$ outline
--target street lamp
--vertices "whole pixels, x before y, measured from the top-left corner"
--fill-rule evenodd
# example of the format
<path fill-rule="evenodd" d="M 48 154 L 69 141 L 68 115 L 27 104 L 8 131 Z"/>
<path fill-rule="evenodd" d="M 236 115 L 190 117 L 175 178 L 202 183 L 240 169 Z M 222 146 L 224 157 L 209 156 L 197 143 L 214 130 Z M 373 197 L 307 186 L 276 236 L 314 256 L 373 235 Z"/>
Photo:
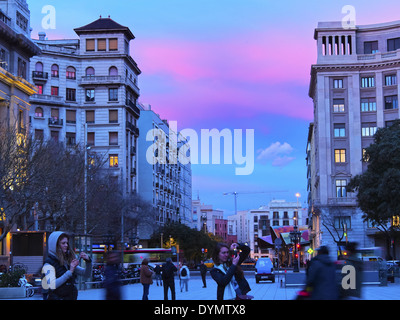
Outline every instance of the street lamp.
<path fill-rule="evenodd" d="M 300 245 L 301 233 L 302 232 L 298 231 L 298 226 L 296 225 L 294 225 L 293 229 L 294 230 L 289 233 L 291 241 L 294 245 L 295 246 L 294 251 L 293 271 L 294 272 L 299 272 L 299 264 L 300 260 L 298 256 L 298 245 Z"/>

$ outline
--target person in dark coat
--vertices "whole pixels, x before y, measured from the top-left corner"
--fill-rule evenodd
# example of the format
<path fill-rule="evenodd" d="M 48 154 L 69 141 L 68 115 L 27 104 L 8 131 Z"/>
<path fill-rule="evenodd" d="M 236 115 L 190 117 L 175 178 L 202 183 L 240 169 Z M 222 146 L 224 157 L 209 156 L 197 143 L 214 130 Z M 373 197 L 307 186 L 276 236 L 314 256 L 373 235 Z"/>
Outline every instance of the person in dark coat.
<path fill-rule="evenodd" d="M 105 295 L 106 300 L 121 300 L 121 284 L 120 277 L 121 271 L 119 266 L 121 259 L 121 254 L 116 251 L 110 251 L 107 255 L 107 263 L 105 269 L 105 277 L 104 281 Z"/>
<path fill-rule="evenodd" d="M 168 289 L 172 290 L 171 291 L 171 300 L 175 300 L 176 299 L 175 290 L 175 278 L 174 280 L 175 274 L 173 273 L 177 272 L 177 269 L 175 265 L 173 265 L 171 258 L 167 258 L 165 263 L 163 264 L 162 269 L 162 275 L 164 290 L 164 300 L 168 300 Z"/>
<path fill-rule="evenodd" d="M 200 266 L 200 272 L 203 284 L 203 288 L 206 288 L 207 287 L 206 283 L 206 279 L 207 267 L 204 263 L 204 262 L 202 259 Z"/>
<path fill-rule="evenodd" d="M 159 282 L 162 287 L 162 278 L 161 276 L 162 268 L 160 264 L 157 264 L 154 270 L 155 274 L 155 277 L 157 286 L 159 286 Z"/>
<path fill-rule="evenodd" d="M 219 243 L 214 250 L 213 257 L 214 266 L 210 272 L 211 276 L 217 284 L 217 300 L 232 300 L 241 299 L 245 297 L 251 298 L 245 295 L 251 290 L 249 285 L 240 266 L 243 261 L 247 258 L 250 252 L 250 248 L 243 244 L 233 243 L 229 248 L 227 244 Z M 231 259 L 231 251 L 241 252 Z"/>
<path fill-rule="evenodd" d="M 332 260 L 330 259 L 329 254 L 329 249 L 325 246 L 321 246 L 318 251 L 318 255 L 311 260 L 308 270 L 308 274 L 306 280 L 306 287 L 311 289 L 311 300 L 337 300 L 339 297 L 339 287 L 337 282 L 336 271 L 336 267 Z"/>

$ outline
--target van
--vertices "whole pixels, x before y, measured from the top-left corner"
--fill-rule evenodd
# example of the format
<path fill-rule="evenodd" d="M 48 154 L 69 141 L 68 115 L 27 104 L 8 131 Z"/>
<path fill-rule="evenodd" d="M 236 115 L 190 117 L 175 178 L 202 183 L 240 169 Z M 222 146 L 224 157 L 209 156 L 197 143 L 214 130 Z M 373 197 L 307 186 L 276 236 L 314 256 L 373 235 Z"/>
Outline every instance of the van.
<path fill-rule="evenodd" d="M 274 284 L 275 280 L 275 275 L 273 269 L 273 265 L 270 258 L 259 258 L 256 263 L 255 268 L 255 275 L 256 283 L 259 283 L 260 280 L 271 280 Z"/>

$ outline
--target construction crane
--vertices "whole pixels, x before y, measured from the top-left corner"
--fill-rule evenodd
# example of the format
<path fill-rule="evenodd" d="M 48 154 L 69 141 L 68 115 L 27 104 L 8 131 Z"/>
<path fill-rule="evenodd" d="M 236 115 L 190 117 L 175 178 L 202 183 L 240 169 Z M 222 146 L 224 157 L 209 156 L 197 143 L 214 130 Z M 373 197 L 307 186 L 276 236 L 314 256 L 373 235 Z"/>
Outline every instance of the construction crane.
<path fill-rule="evenodd" d="M 285 192 L 289 192 L 286 190 L 282 190 L 280 191 L 268 191 L 250 192 L 239 192 L 241 193 L 235 192 L 226 192 L 222 194 L 225 195 L 234 195 L 235 213 L 236 216 L 237 212 L 237 198 L 238 194 L 251 194 L 264 193 L 268 193 Z"/>

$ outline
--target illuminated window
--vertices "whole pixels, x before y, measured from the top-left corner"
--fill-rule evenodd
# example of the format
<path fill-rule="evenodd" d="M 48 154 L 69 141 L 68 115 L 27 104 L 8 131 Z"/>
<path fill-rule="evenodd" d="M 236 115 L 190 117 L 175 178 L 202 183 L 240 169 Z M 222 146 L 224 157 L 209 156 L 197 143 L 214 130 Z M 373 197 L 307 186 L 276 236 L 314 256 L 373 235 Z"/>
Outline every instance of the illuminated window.
<path fill-rule="evenodd" d="M 118 167 L 118 155 L 109 155 L 109 164 L 110 168 L 113 167 Z"/>
<path fill-rule="evenodd" d="M 346 149 L 336 149 L 334 150 L 335 156 L 335 163 L 342 163 L 346 162 Z"/>

